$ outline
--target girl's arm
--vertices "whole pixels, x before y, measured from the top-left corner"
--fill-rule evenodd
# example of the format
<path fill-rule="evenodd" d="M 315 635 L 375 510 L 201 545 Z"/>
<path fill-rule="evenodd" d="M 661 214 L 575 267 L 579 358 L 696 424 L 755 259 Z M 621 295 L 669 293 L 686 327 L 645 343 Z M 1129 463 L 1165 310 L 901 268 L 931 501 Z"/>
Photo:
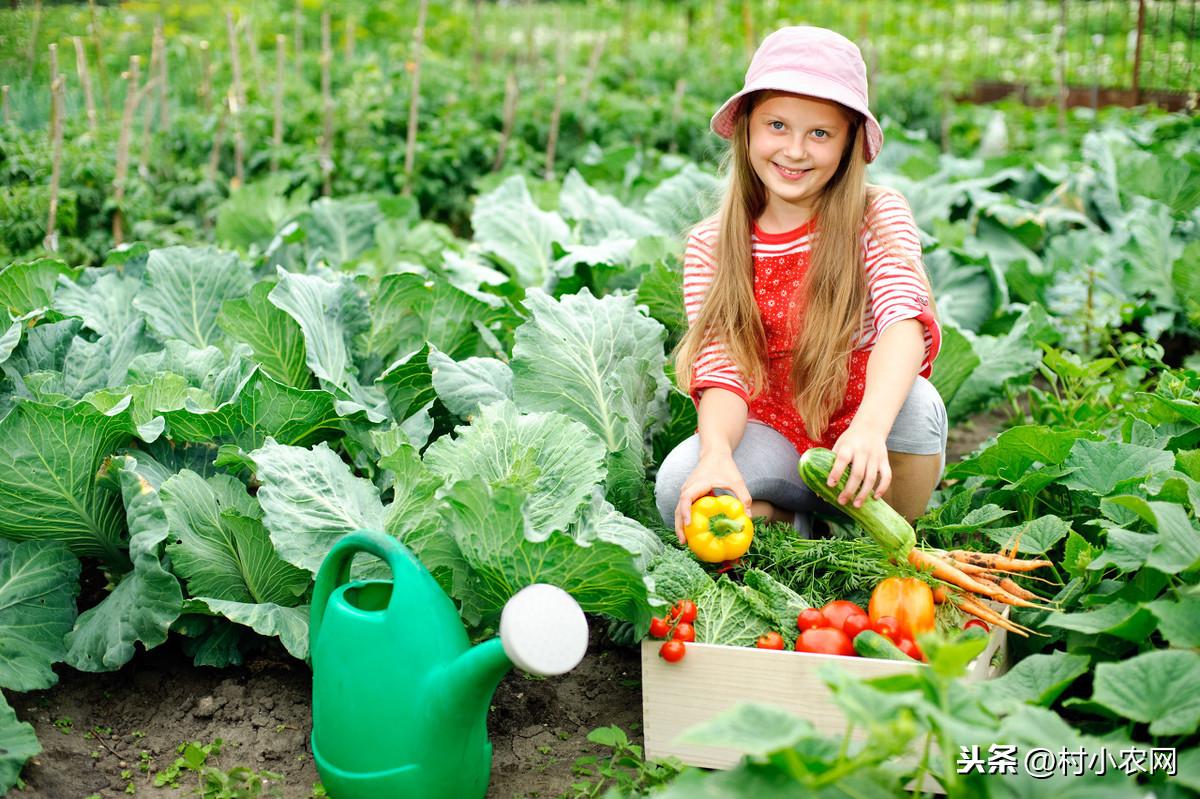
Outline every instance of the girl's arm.
<path fill-rule="evenodd" d="M 882 495 L 890 485 L 891 475 L 886 445 L 887 437 L 919 373 L 925 355 L 924 324 L 916 319 L 907 319 L 891 325 L 881 334 L 868 359 L 864 397 L 849 427 L 832 448 L 836 456 L 828 484 L 833 487 L 840 478 L 845 467 L 850 465 L 850 476 L 838 500 L 842 505 L 853 498 L 857 508 L 872 494 Z"/>
<path fill-rule="evenodd" d="M 709 387 L 703 391 L 697 408 L 700 455 L 697 465 L 683 485 L 675 514 L 675 528 L 680 544 L 684 543 L 683 528 L 689 523 L 692 502 L 716 488 L 730 489 L 746 509 L 750 506 L 751 498 L 733 458 L 733 453 L 743 437 L 748 419 L 748 406 L 740 396 L 732 391 L 716 387 Z"/>

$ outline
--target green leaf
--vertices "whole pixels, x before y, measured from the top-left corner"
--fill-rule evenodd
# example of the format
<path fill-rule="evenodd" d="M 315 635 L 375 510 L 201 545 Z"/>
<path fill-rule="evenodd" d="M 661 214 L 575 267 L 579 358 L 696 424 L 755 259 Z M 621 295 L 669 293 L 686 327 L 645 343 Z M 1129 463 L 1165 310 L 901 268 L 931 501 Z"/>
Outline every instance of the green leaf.
<path fill-rule="evenodd" d="M 211 248 L 176 246 L 151 251 L 147 265 L 147 285 L 133 301 L 136 309 L 145 315 L 150 328 L 163 342 L 176 337 L 198 348 L 221 342 L 222 337 L 217 326 L 217 318 L 224 300 L 244 297 L 249 292 L 252 280 L 249 269 L 233 254 L 220 252 Z"/>
<path fill-rule="evenodd" d="M 964 675 L 968 665 L 985 650 L 988 644 L 988 635 L 980 635 L 966 631 L 949 637 L 936 633 L 929 633 L 919 636 L 918 642 L 922 651 L 926 655 L 929 665 L 935 673 L 943 678 L 955 678 Z"/>
<path fill-rule="evenodd" d="M 413 446 L 402 445 L 380 459 L 379 467 L 391 470 L 395 474 L 393 501 L 385 510 L 384 531 L 400 539 L 416 555 L 449 595 L 459 595 L 465 588 L 468 569 L 457 544 L 444 528 L 441 506 L 436 496 L 444 484 L 443 478 L 427 469 Z"/>
<path fill-rule="evenodd" d="M 463 419 L 469 419 L 477 414 L 482 406 L 501 400 L 513 400 L 513 374 L 508 364 L 493 358 L 468 358 L 462 361 L 456 361 L 441 351 L 432 348 L 428 357 L 433 385 L 442 403 L 450 412 Z"/>
<path fill-rule="evenodd" d="M 0 420 L 0 535 L 19 540 L 64 541 L 77 556 L 100 557 L 113 566 L 128 568 L 119 496 L 96 485 L 95 476 L 106 456 L 132 440 L 133 431 L 127 420 L 104 415 L 85 402 L 71 407 L 59 407 L 23 400 Z"/>
<path fill-rule="evenodd" d="M 134 306 L 134 301 L 143 288 L 140 278 L 105 269 L 87 269 L 76 282 L 61 282 L 54 297 L 54 308 L 67 315 L 81 318 L 86 327 L 101 335 L 117 336 L 135 324 L 144 322 L 145 316 Z"/>
<path fill-rule="evenodd" d="M 1116 600 L 1102 606 L 1098 609 L 1072 613 L 1052 612 L 1043 621 L 1044 625 L 1077 631 L 1093 635 L 1102 633 L 1116 636 L 1131 641 L 1142 641 L 1156 628 L 1156 622 L 1152 614 L 1140 605 L 1122 600 Z"/>
<path fill-rule="evenodd" d="M 582 505 L 590 499 L 593 489 L 605 476 L 603 465 L 605 454 L 602 444 L 581 424 L 557 413 L 520 414 L 510 401 L 500 401 L 484 407 L 470 425 L 457 428 L 455 438 L 443 437 L 431 444 L 424 455 L 425 465 L 449 484 L 470 477 L 480 477 L 492 486 L 513 486 L 528 495 L 525 506 L 527 523 L 542 537 L 552 532 L 564 532 L 578 516 Z"/>
<path fill-rule="evenodd" d="M 311 375 L 306 364 L 306 351 L 302 332 L 297 322 L 267 299 L 276 283 L 269 281 L 260 281 L 254 285 L 247 297 L 224 301 L 216 322 L 228 336 L 249 345 L 253 351 L 255 360 L 266 373 L 280 383 L 297 388 L 308 388 L 311 382 Z"/>
<path fill-rule="evenodd" d="M 682 292 L 682 271 L 663 261 L 658 261 L 650 267 L 638 287 L 636 295 L 637 303 L 646 307 L 650 316 L 665 326 L 669 333 L 671 345 L 678 341 L 687 328 L 687 321 Z M 943 365 L 939 361 L 939 368 Z"/>
<path fill-rule="evenodd" d="M 436 398 L 428 357 L 430 352 L 428 345 L 424 345 L 418 350 L 400 357 L 384 370 L 374 385 L 384 392 L 393 420 L 404 420 Z"/>
<path fill-rule="evenodd" d="M 1002 546 L 1011 545 L 1013 541 L 1017 541 L 1019 554 L 1045 554 L 1059 541 L 1072 532 L 1070 526 L 1057 516 L 1047 515 L 1038 518 L 1024 525 L 1006 528 L 989 529 L 984 531 L 991 539 Z"/>
<path fill-rule="evenodd" d="M 1135 571 L 1143 567 L 1158 541 L 1157 536 L 1137 533 L 1115 527 L 1106 530 L 1106 546 L 1088 566 L 1088 571 L 1098 571 L 1111 566 L 1123 572 Z"/>
<path fill-rule="evenodd" d="M 440 278 L 429 279 L 414 273 L 384 275 L 371 300 L 371 328 L 364 336 L 363 348 L 368 354 L 389 362 L 399 354 L 416 350 L 426 343 L 456 359 L 478 354 L 481 347 L 480 337 L 475 327 L 476 321 L 487 326 L 499 315 L 492 307 Z"/>
<path fill-rule="evenodd" d="M 617 199 L 592 189 L 575 169 L 570 169 L 564 179 L 559 200 L 563 216 L 577 223 L 577 232 L 583 244 L 596 244 L 622 238 L 635 239 L 647 236 L 662 235 L 666 233 L 658 224 L 634 210 L 627 207 Z"/>
<path fill-rule="evenodd" d="M 118 669 L 134 657 L 136 643 L 140 641 L 147 650 L 165 642 L 170 627 L 181 614 L 182 592 L 178 579 L 164 568 L 160 559 L 160 546 L 169 534 L 154 466 L 137 459 L 151 460 L 139 452 L 138 456 L 121 456 L 113 458 L 111 468 L 118 478 L 124 503 L 126 522 L 131 535 L 129 550 L 134 569 L 124 575 L 114 590 L 97 605 L 81 614 L 66 641 L 69 647 L 68 662 L 77 669 L 94 672 Z"/>
<path fill-rule="evenodd" d="M 658 536 L 638 522 L 618 512 L 605 498 L 602 489 L 598 486 L 593 488 L 591 502 L 585 504 L 580 515 L 567 532 L 579 543 L 586 544 L 595 541 L 603 541 L 621 546 L 635 556 L 635 562 L 640 570 L 645 570 L 649 564 L 665 547 Z"/>
<path fill-rule="evenodd" d="M 1200 683 L 1200 653 L 1188 650 L 1157 650 L 1117 663 L 1100 663 L 1096 669 L 1092 700 L 1127 718 L 1150 724 L 1149 731 L 1153 736 L 1192 735 L 1200 724 L 1200 692 L 1184 689 Z"/>
<path fill-rule="evenodd" d="M 1072 530 L 1069 534 L 1066 542 L 1062 565 L 1070 577 L 1075 578 L 1083 576 L 1088 569 L 1089 565 L 1095 558 L 1099 551 L 1080 535 Z"/>
<path fill-rule="evenodd" d="M 1001 433 L 996 440 L 976 455 L 966 459 L 952 467 L 948 472 L 947 477 L 964 477 L 974 475 L 1001 478 L 1011 483 L 1019 481 L 1034 464 L 1058 465 L 1067 458 L 1076 440 L 1091 435 L 1086 431 L 1074 429 L 1055 429 L 1045 426 L 1027 425 L 1008 429 Z"/>
<path fill-rule="evenodd" d="M 1035 304 L 1022 313 L 1009 332 L 1002 337 L 974 336 L 968 332 L 964 333 L 982 364 L 986 364 L 988 368 L 973 370 L 954 395 L 948 407 L 949 417 L 956 419 L 963 418 L 976 409 L 987 406 L 1003 395 L 1004 385 L 1027 382 L 1040 362 L 1042 354 L 1037 344 L 1055 332 L 1041 306 Z"/>
<path fill-rule="evenodd" d="M 672 235 L 681 233 L 713 212 L 713 199 L 720 194 L 721 182 L 717 177 L 687 161 L 679 172 L 661 182 L 647 193 L 641 204 L 643 213 L 658 224 L 660 228 Z"/>
<path fill-rule="evenodd" d="M 257 244 L 260 250 L 266 249 L 276 232 L 288 221 L 304 210 L 308 203 L 309 185 L 303 184 L 288 195 L 291 178 L 284 173 L 276 173 L 246 184 L 232 191 L 227 199 L 217 207 L 215 232 L 217 240 L 222 246 L 236 248 L 244 251 Z"/>
<path fill-rule="evenodd" d="M 65 658 L 66 650 L 63 639 L 76 617 L 75 597 L 79 591 L 80 563 L 62 543 L 31 541 L 16 543 L 0 538 L 0 687 L 20 691 L 40 690 L 55 684 L 59 678 L 49 667 Z"/>
<path fill-rule="evenodd" d="M 6 794 L 18 781 L 19 774 L 26 761 L 40 753 L 42 750 L 32 726 L 28 723 L 19 721 L 3 694 L 0 692 L 0 791 Z"/>
<path fill-rule="evenodd" d="M 74 277 L 75 271 L 62 261 L 48 258 L 40 258 L 29 262 L 11 264 L 0 271 L 0 308 L 7 310 L 11 317 L 17 318 L 51 306 L 59 276 Z"/>
<path fill-rule="evenodd" d="M 686 731 L 677 739 L 682 743 L 730 749 L 752 757 L 764 757 L 778 751 L 791 748 L 802 739 L 814 734 L 816 730 L 810 721 L 778 707 L 750 702 L 743 702 Z"/>
<path fill-rule="evenodd" d="M 206 480 L 193 472 L 185 470 L 163 483 L 161 496 L 173 542 L 167 546 L 175 572 L 186 580 L 190 594 L 237 602 L 293 606 L 308 587 L 310 579 L 307 573 L 283 560 L 276 552 L 265 528 L 258 518 L 260 512 L 255 501 L 240 482 L 226 475 L 217 475 Z"/>
<path fill-rule="evenodd" d="M 648 625 L 651 613 L 644 576 L 635 564 L 633 555 L 622 547 L 599 540 L 584 546 L 565 534 L 553 533 L 538 542 L 530 539 L 524 495 L 508 485 L 491 489 L 477 477 L 454 484 L 447 493 L 446 524 L 471 570 L 470 590 L 459 597 L 464 618 L 475 627 L 494 626 L 505 602 L 524 586 L 539 582 L 556 585 L 571 594 L 587 613 L 603 614 L 641 626 Z"/>
<path fill-rule="evenodd" d="M 310 606 L 285 607 L 274 603 L 246 603 L 199 596 L 197 600 L 204 603 L 209 609 L 236 623 L 252 628 L 255 632 L 268 637 L 278 637 L 289 653 L 298 659 L 305 660 L 308 655 L 308 634 Z"/>
<path fill-rule="evenodd" d="M 697 619 L 694 625 L 698 642 L 738 646 L 753 646 L 757 637 L 774 628 L 776 620 L 768 615 L 773 610 L 762 603 L 760 597 L 722 575 L 719 579 L 711 583 L 708 590 L 693 598 L 698 607 Z"/>
<path fill-rule="evenodd" d="M 513 175 L 500 184 L 496 189 L 477 198 L 470 220 L 476 242 L 484 252 L 494 256 L 509 268 L 519 284 L 524 287 L 549 287 L 555 278 L 552 268 L 553 244 L 570 242 L 569 227 L 557 213 L 541 211 L 530 196 L 523 175 Z"/>
<path fill-rule="evenodd" d="M 1156 543 L 1146 559 L 1146 564 L 1168 574 L 1174 574 L 1192 569 L 1200 563 L 1200 532 L 1187 516 L 1183 508 L 1172 503 L 1150 502 L 1135 496 L 1120 496 L 1110 499 L 1112 504 L 1132 510 L 1145 521 L 1154 526 L 1158 532 Z"/>
<path fill-rule="evenodd" d="M 1122 482 L 1144 478 L 1158 471 L 1170 471 L 1174 465 L 1174 456 L 1170 452 L 1128 444 L 1079 440 L 1074 445 L 1064 465 L 1068 467 L 1076 467 L 1076 471 L 1062 481 L 1067 487 L 1090 492 L 1102 497 L 1110 495 Z"/>
<path fill-rule="evenodd" d="M 1064 651 L 1057 651 L 1049 654 L 1033 654 L 1022 659 L 1003 675 L 979 684 L 987 705 L 997 714 L 1007 714 L 1013 703 L 1031 703 L 1049 708 L 1061 694 L 1079 677 L 1088 672 L 1091 659 L 1084 655 L 1070 654 Z"/>
<path fill-rule="evenodd" d="M 1200 596 L 1191 593 L 1177 600 L 1162 599 L 1147 603 L 1145 607 L 1157 617 L 1159 630 L 1172 647 L 1187 649 L 1200 648 Z"/>
<path fill-rule="evenodd" d="M 943 324 L 943 338 L 937 361 L 937 368 L 933 370 L 931 381 L 948 407 L 959 389 L 981 362 L 968 339 L 952 324 Z M 950 421 L 957 421 L 957 416 Z"/>
<path fill-rule="evenodd" d="M 315 575 L 334 543 L 346 534 L 359 529 L 384 530 L 384 510 L 377 490 L 370 481 L 354 476 L 347 465 L 324 442 L 311 449 L 282 445 L 269 439 L 262 447 L 249 453 L 257 467 L 257 475 L 261 485 L 256 497 L 263 511 L 263 522 L 278 553 L 284 560 Z"/>
<path fill-rule="evenodd" d="M 173 442 L 192 442 L 208 444 L 232 443 L 247 451 L 257 448 L 270 438 L 286 444 L 307 445 L 342 435 L 344 421 L 337 411 L 334 397 L 328 392 L 320 389 L 302 390 L 283 385 L 256 369 L 235 391 L 228 401 L 210 409 L 187 405 L 183 409 L 163 413 L 169 437 Z"/>
<path fill-rule="evenodd" d="M 332 267 L 340 266 L 356 258 L 371 248 L 374 243 L 376 227 L 386 218 L 375 200 L 352 198 L 337 199 L 322 197 L 311 203 L 308 211 L 297 218 L 297 228 L 304 231 L 307 252 L 310 261 L 319 253 Z"/>
<path fill-rule="evenodd" d="M 940 515 L 936 517 L 936 523 L 922 525 L 922 529 L 937 532 L 944 535 L 955 535 L 966 532 L 973 532 L 979 530 L 996 521 L 1012 515 L 1015 511 L 1002 508 L 994 504 L 988 504 L 971 510 L 959 520 L 953 520 L 953 513 L 948 516 Z M 989 535 L 1000 531 L 986 530 Z M 968 500 L 971 495 L 967 494 Z"/>

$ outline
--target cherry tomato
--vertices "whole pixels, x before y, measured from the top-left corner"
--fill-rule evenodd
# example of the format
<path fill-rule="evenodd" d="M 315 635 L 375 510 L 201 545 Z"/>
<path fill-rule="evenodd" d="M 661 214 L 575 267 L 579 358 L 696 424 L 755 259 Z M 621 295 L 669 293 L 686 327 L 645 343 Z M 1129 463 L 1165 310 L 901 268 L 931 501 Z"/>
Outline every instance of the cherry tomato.
<path fill-rule="evenodd" d="M 900 640 L 908 639 L 909 637 L 902 632 L 899 622 L 895 617 L 888 616 L 884 616 L 877 619 L 871 626 L 874 631 L 886 637 L 894 643 L 899 644 Z"/>
<path fill-rule="evenodd" d="M 821 654 L 854 656 L 855 652 L 851 640 L 847 634 L 841 630 L 830 627 L 821 627 L 803 631 L 797 639 L 796 651 Z"/>
<path fill-rule="evenodd" d="M 696 636 L 694 628 L 690 623 L 684 622 L 680 622 L 676 626 L 672 635 L 672 640 L 676 640 L 686 642 L 694 641 Z"/>
<path fill-rule="evenodd" d="M 815 628 L 828 626 L 828 622 L 820 610 L 809 608 L 799 613 L 797 620 L 797 628 L 801 631 Z"/>
<path fill-rule="evenodd" d="M 861 632 L 871 628 L 871 623 L 868 615 L 856 613 L 846 617 L 842 629 L 852 640 Z"/>
<path fill-rule="evenodd" d="M 924 662 L 925 658 L 918 645 L 911 638 L 903 638 L 895 644 L 903 653 L 916 660 Z"/>
<path fill-rule="evenodd" d="M 685 599 L 680 601 L 675 604 L 670 612 L 669 617 L 672 621 L 679 621 L 689 623 L 694 622 L 697 616 L 697 606 L 693 601 Z"/>
<path fill-rule="evenodd" d="M 756 641 L 756 646 L 763 649 L 782 650 L 785 648 L 785 642 L 780 633 L 772 631 L 760 636 Z"/>
<path fill-rule="evenodd" d="M 990 631 L 989 626 L 983 620 L 975 618 L 971 618 L 963 625 L 963 629 L 967 629 L 973 627 L 978 627 L 986 633 Z"/>
<path fill-rule="evenodd" d="M 651 620 L 649 630 L 649 634 L 655 638 L 664 638 L 670 633 L 670 624 L 666 619 L 656 617 Z"/>
<path fill-rule="evenodd" d="M 684 657 L 686 651 L 684 642 L 677 640 L 669 640 L 660 647 L 659 656 L 671 664 L 679 661 Z"/>
<path fill-rule="evenodd" d="M 844 629 L 844 623 L 846 618 L 855 613 L 868 615 L 866 611 L 856 604 L 847 600 L 835 600 L 826 604 L 821 611 L 830 626 L 840 630 Z"/>

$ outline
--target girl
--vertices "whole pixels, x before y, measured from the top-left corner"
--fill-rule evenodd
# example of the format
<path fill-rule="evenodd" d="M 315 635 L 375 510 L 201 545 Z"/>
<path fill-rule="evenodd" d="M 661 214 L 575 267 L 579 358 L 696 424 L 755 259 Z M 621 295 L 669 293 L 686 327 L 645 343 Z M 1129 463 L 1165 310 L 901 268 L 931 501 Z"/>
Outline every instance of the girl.
<path fill-rule="evenodd" d="M 693 228 L 686 246 L 683 286 L 689 329 L 676 354 L 676 371 L 698 407 L 698 432 L 667 455 L 656 478 L 656 502 L 666 524 L 674 526 L 681 544 L 693 501 L 715 490 L 734 494 L 755 516 L 789 520 L 804 534 L 809 534 L 806 514 L 822 504 L 798 477 L 799 454 L 813 446 L 827 446 L 837 453 L 830 486 L 849 468 L 850 476 L 837 501 L 858 505 L 876 493 L 911 520 L 922 513 L 942 473 L 947 429 L 945 406 L 927 378 L 941 338 L 923 265 L 918 231 L 906 202 L 898 193 L 866 184 L 866 165 L 876 157 L 884 140 L 880 126 L 868 108 L 865 64 L 856 45 L 831 30 L 789 26 L 770 35 L 754 54 L 743 87 L 712 116 L 711 129 L 731 143 L 726 165 L 729 183 L 718 214 Z"/>

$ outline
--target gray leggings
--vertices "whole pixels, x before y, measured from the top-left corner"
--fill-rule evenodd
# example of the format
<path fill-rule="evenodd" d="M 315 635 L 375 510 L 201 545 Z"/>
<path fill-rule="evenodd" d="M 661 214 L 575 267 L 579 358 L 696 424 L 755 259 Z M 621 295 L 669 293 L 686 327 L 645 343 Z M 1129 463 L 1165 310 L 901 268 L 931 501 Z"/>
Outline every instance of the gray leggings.
<path fill-rule="evenodd" d="M 752 499 L 770 502 L 775 507 L 794 512 L 794 527 L 803 534 L 810 535 L 809 515 L 821 507 L 830 508 L 800 480 L 798 472 L 799 455 L 793 444 L 781 434 L 763 422 L 751 420 L 733 456 Z M 896 452 L 923 455 L 941 454 L 943 467 L 948 428 L 946 409 L 938 392 L 925 378 L 918 376 L 894 423 L 887 440 L 887 450 Z M 656 504 L 666 526 L 674 528 L 674 512 L 684 483 L 698 463 L 700 447 L 699 434 L 694 434 L 674 448 L 661 465 L 656 478 Z"/>

